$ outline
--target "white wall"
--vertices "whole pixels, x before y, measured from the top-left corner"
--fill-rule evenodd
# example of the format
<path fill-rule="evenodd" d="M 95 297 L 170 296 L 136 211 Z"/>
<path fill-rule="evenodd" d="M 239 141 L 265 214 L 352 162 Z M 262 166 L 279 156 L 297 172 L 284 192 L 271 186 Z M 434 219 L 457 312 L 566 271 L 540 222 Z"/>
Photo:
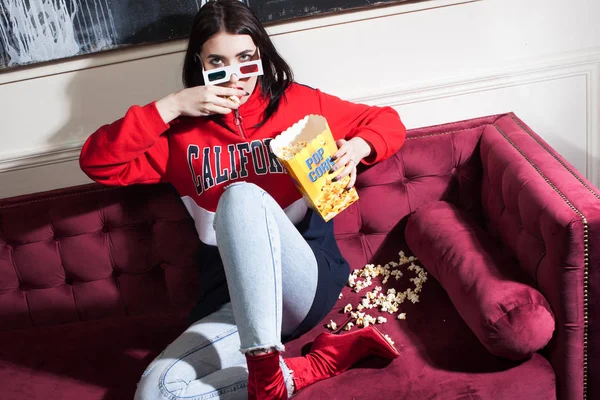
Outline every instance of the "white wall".
<path fill-rule="evenodd" d="M 268 28 L 277 47 L 295 71 L 297 80 L 350 100 L 396 107 L 409 128 L 504 112 L 513 111 L 543 137 L 596 185 L 600 186 L 600 66 L 600 3 L 596 0 L 480 0 L 432 0 L 427 2 L 408 4 L 275 26 Z M 53 64 L 0 73 L 0 198 L 90 182 L 79 170 L 77 162 L 78 151 L 85 138 L 99 126 L 122 116 L 129 105 L 150 102 L 180 88 L 180 71 L 185 42 L 180 41 L 101 54 Z M 378 70 L 381 78 L 370 81 L 360 71 Z"/>

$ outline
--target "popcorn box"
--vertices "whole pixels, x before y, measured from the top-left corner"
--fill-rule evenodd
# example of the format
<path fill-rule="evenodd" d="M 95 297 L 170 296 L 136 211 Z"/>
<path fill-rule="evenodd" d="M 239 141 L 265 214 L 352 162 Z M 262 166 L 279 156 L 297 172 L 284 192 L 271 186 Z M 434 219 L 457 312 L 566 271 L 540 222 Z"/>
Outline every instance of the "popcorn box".
<path fill-rule="evenodd" d="M 338 149 L 325 117 L 318 115 L 308 115 L 283 132 L 270 142 L 271 149 L 282 163 L 300 191 L 311 207 L 327 222 L 358 199 L 358 195 L 354 187 L 349 190 L 345 189 L 350 179 L 350 175 L 336 182 L 332 181 L 336 174 L 328 172 L 334 165 L 332 157 Z"/>

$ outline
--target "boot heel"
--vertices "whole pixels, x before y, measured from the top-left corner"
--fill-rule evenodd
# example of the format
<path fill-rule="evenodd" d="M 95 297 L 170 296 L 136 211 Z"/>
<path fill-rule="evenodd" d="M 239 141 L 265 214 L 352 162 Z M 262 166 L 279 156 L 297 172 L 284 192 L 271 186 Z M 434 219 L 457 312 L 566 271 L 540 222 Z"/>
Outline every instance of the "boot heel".
<path fill-rule="evenodd" d="M 370 327 L 358 329 L 352 332 L 344 334 L 334 334 L 327 332 L 325 332 L 316 337 L 311 348 L 316 349 L 332 346 L 339 346 L 350 341 L 355 340 L 366 343 L 373 353 L 382 357 L 390 359 L 394 359 L 400 356 L 400 354 L 396 348 L 385 337 L 376 327 L 370 325 Z"/>
<path fill-rule="evenodd" d="M 378 334 L 385 344 L 386 344 L 390 351 L 387 356 L 383 356 L 392 359 L 394 359 L 400 356 L 400 354 L 396 348 L 385 336 L 379 329 L 373 326 L 372 325 L 373 330 Z"/>
<path fill-rule="evenodd" d="M 322 333 L 315 338 L 310 351 L 306 356 L 290 358 L 284 360 L 289 368 L 293 371 L 293 381 L 297 391 L 318 381 L 332 377 L 344 372 L 366 357 L 373 356 L 378 356 L 389 359 L 396 359 L 400 354 L 392 344 L 388 342 L 380 331 L 370 326 L 344 334 Z"/>

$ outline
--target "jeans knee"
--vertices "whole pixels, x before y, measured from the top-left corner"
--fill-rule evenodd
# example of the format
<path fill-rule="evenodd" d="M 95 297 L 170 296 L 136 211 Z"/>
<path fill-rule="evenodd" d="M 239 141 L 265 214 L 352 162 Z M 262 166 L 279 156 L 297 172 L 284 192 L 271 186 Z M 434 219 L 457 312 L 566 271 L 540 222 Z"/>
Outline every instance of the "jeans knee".
<path fill-rule="evenodd" d="M 240 181 L 241 182 L 236 182 L 229 185 L 225 187 L 225 191 L 224 194 L 227 193 L 234 196 L 247 193 L 261 194 L 264 193 L 264 190 L 255 184 L 250 182 Z"/>
<path fill-rule="evenodd" d="M 253 204 L 261 200 L 265 192 L 262 188 L 252 183 L 242 182 L 236 182 L 226 187 L 224 192 L 220 198 L 217 207 L 217 215 L 219 210 L 226 209 L 229 211 L 233 211 L 240 208 L 249 208 Z"/>

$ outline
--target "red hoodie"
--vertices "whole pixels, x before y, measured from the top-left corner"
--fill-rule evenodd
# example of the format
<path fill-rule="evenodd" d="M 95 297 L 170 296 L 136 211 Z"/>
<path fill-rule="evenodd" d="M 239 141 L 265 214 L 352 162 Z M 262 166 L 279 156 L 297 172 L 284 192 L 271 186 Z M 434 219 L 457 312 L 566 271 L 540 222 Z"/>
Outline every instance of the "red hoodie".
<path fill-rule="evenodd" d="M 272 195 L 294 223 L 298 223 L 307 213 L 306 204 L 270 148 L 270 140 L 307 115 L 318 114 L 326 118 L 335 139 L 361 137 L 372 145 L 373 153 L 364 163 L 371 164 L 387 158 L 394 154 L 404 142 L 406 131 L 395 110 L 352 103 L 299 84 L 291 84 L 277 111 L 261 128 L 254 127 L 260 122 L 267 103 L 256 90 L 239 109 L 239 120 L 232 113 L 224 116 L 197 118 L 182 117 L 168 124 L 164 123 L 153 102 L 143 107 L 133 106 L 122 119 L 98 129 L 84 144 L 80 159 L 80 167 L 92 180 L 109 185 L 126 185 L 140 183 L 170 182 L 178 192 L 195 222 L 201 240 L 208 245 L 216 245 L 212 223 L 219 198 L 228 184 L 242 180 L 256 184 Z"/>
<path fill-rule="evenodd" d="M 255 127 L 261 121 L 267 102 L 256 89 L 246 103 L 240 106 L 239 113 L 220 116 L 193 118 L 181 117 L 166 125 L 153 103 L 142 107 L 133 105 L 122 119 L 98 129 L 84 144 L 80 158 L 80 167 L 92 180 L 109 185 L 150 184 L 160 182 L 170 182 L 178 192 L 194 220 L 200 239 L 205 245 L 199 262 L 203 291 L 191 316 L 191 323 L 210 314 L 229 299 L 222 263 L 217 249 L 213 221 L 219 198 L 228 185 L 237 181 L 246 181 L 256 184 L 270 194 L 284 210 L 311 247 L 319 265 L 318 289 L 311 310 L 297 331 L 297 335 L 307 331 L 320 321 L 333 307 L 348 277 L 350 267 L 341 255 L 334 236 L 333 219 L 327 223 L 317 214 L 311 211 L 280 163 L 270 150 L 269 141 L 308 114 L 317 114 L 325 117 L 336 140 L 343 138 L 361 137 L 371 145 L 373 152 L 363 163 L 372 164 L 392 156 L 404 143 L 406 131 L 396 111 L 388 107 L 381 108 L 348 102 L 309 87 L 294 83 L 288 89 L 277 110 L 262 127 Z"/>

